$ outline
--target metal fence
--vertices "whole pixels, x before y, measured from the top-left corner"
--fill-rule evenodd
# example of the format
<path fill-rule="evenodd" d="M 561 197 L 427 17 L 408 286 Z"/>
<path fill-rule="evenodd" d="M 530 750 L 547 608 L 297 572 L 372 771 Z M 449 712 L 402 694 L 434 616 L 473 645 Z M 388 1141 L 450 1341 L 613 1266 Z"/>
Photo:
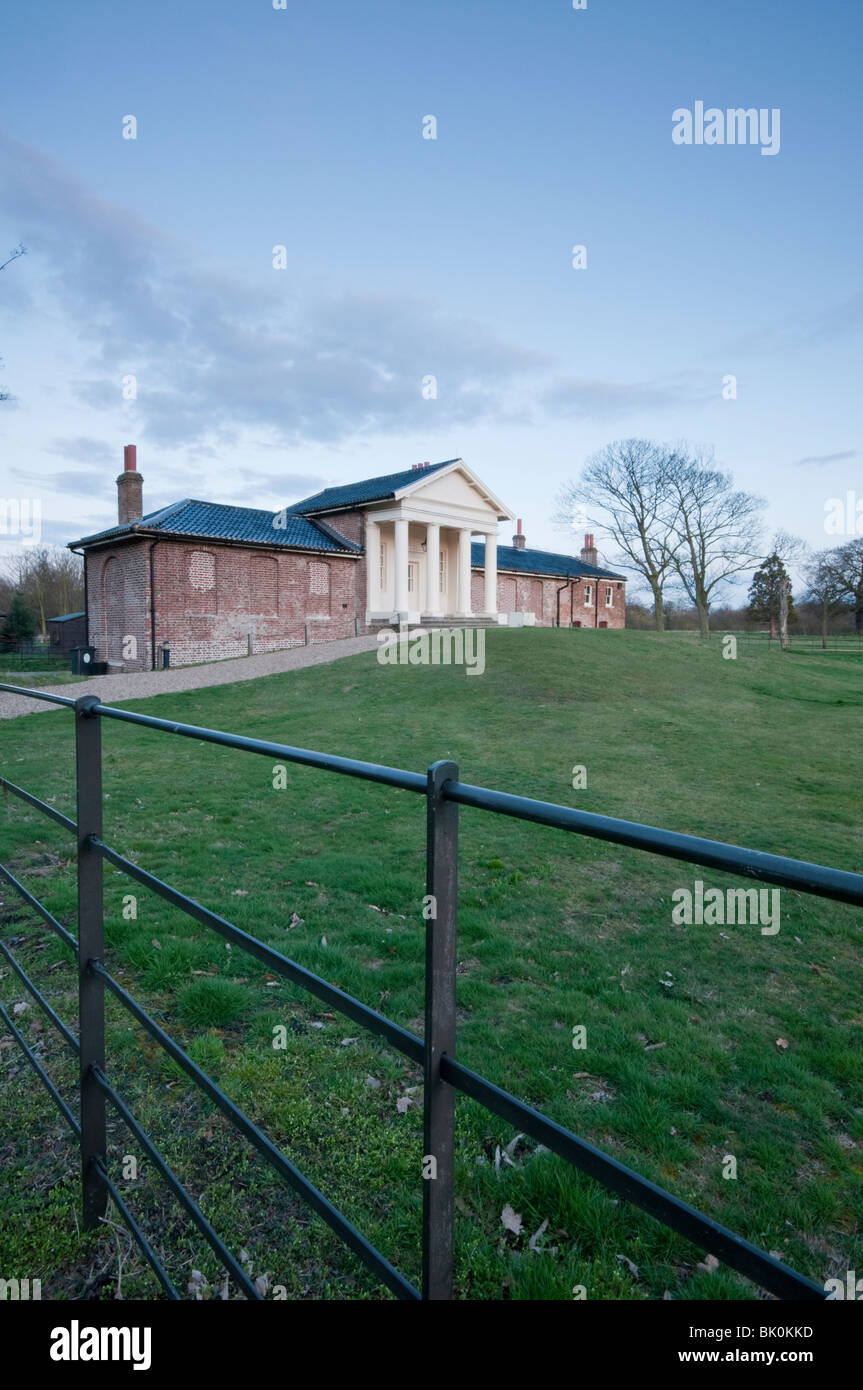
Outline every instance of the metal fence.
<path fill-rule="evenodd" d="M 104 991 L 108 990 L 222 1112 L 267 1162 L 399 1299 L 449 1300 L 453 1289 L 455 1094 L 467 1096 L 679 1234 L 780 1298 L 824 1299 L 824 1289 L 475 1073 L 456 1059 L 456 950 L 459 807 L 504 815 L 856 905 L 863 905 L 863 876 L 462 783 L 454 762 L 438 761 L 423 774 L 165 720 L 102 704 L 94 693 L 75 700 L 0 683 L 0 689 L 72 709 L 75 714 L 77 821 L 2 777 L 0 785 L 59 824 L 77 839 L 78 940 L 1 864 L 0 874 L 77 956 L 79 988 L 78 1037 L 61 1020 L 1 939 L 0 949 L 79 1060 L 80 1102 L 77 1119 L 3 1007 L 0 1015 L 79 1140 L 84 1227 L 93 1229 L 105 1215 L 109 1194 L 169 1299 L 179 1294 L 108 1171 L 106 1109 L 108 1101 L 134 1135 L 201 1234 L 249 1300 L 262 1297 L 110 1082 L 105 1053 Z M 427 815 L 426 894 L 434 913 L 426 924 L 424 1038 L 419 1038 L 130 861 L 103 840 L 101 724 L 105 718 L 406 790 L 425 797 Z M 424 1143 L 421 1292 L 325 1197 L 111 975 L 103 961 L 103 864 L 107 862 L 386 1042 L 424 1070 Z"/>

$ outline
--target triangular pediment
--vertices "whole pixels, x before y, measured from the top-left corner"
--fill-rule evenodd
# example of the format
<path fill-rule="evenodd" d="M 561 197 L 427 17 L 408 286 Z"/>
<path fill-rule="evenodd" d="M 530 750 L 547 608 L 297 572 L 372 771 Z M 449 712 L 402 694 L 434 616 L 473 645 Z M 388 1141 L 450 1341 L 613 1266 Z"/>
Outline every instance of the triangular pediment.
<path fill-rule="evenodd" d="M 482 481 L 460 458 L 424 477 L 422 468 L 416 471 L 416 481 L 412 481 L 396 491 L 396 499 L 400 501 L 408 499 L 412 501 L 468 509 L 478 509 L 493 513 L 497 521 L 514 519 L 514 514 Z"/>

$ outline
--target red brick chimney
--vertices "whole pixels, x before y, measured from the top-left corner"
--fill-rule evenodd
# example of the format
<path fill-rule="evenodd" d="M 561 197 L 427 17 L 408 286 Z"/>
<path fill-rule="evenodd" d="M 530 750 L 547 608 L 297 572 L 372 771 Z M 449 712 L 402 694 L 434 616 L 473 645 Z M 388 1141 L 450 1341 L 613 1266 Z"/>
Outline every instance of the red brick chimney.
<path fill-rule="evenodd" d="M 519 550 L 524 550 L 526 547 L 526 539 L 522 532 L 522 520 L 517 518 L 517 533 L 512 537 L 513 547 Z"/>
<path fill-rule="evenodd" d="M 142 519 L 143 511 L 142 489 L 143 479 L 136 467 L 136 445 L 125 445 L 124 450 L 124 471 L 117 477 L 118 503 L 118 521 L 120 525 L 138 522 Z"/>
<path fill-rule="evenodd" d="M 594 537 L 592 533 L 586 533 L 585 536 L 584 546 L 581 550 L 580 555 L 581 562 L 593 567 L 597 567 L 597 550 L 594 543 Z"/>

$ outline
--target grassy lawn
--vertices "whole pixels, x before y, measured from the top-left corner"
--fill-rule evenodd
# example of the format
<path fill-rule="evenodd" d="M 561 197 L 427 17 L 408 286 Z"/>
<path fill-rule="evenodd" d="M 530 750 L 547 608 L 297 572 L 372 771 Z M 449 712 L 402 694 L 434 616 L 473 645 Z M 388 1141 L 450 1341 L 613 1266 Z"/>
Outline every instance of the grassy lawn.
<path fill-rule="evenodd" d="M 781 931 L 768 937 L 753 925 L 673 925 L 670 893 L 699 879 L 724 890 L 743 880 L 465 808 L 460 813 L 459 1058 L 476 1070 L 819 1282 L 862 1266 L 863 1119 L 859 909 L 781 890 Z M 440 757 L 457 760 L 463 780 L 848 869 L 863 868 L 860 735 L 863 666 L 838 652 L 789 653 L 741 642 L 736 660 L 723 660 L 721 639 L 685 642 L 639 633 L 526 631 L 489 633 L 484 677 L 449 668 L 379 667 L 372 652 L 303 671 L 130 703 L 146 713 L 419 770 Z M 287 789 L 274 790 L 271 760 L 104 721 L 105 839 L 119 851 L 414 1031 L 422 1032 L 424 802 L 418 796 L 288 765 Z M 290 985 L 268 979 L 260 965 L 106 865 L 108 966 L 326 1194 L 417 1284 L 420 1278 L 421 1075 L 401 1058 Z M 700 1268 L 704 1254 L 522 1138 L 472 1102 L 457 1102 L 457 1293 L 463 1299 L 569 1299 L 579 1283 L 591 1299 L 756 1299 L 759 1291 L 729 1271 Z M 231 1248 L 291 1298 L 373 1299 L 388 1295 L 288 1191 L 109 996 L 108 1073 Z M 120 1267 L 123 1297 L 157 1298 L 160 1289 L 119 1228 L 84 1236 L 77 1231 L 77 1156 L 60 1117 L 11 1040 L 0 1037 L 0 1276 L 41 1277 L 43 1298 L 115 1297 Z M 202 1271 L 214 1296 L 224 1273 L 120 1123 L 111 1119 L 110 1168 L 182 1291 L 192 1268 Z M 11 796 L 0 819 L 0 856 L 65 924 L 75 924 L 74 864 L 68 835 Z M 74 815 L 72 717 L 60 711 L 0 723 L 3 775 Z M 64 1017 L 74 1018 L 75 979 L 64 947 L 11 890 L 0 889 L 0 932 Z M 68 1098 L 74 1096 L 75 1066 L 5 961 L 0 997 L 30 1040 Z M 519 1235 L 501 1224 L 506 1205 L 522 1218 Z M 572 790 L 572 765 L 586 765 L 587 788 Z M 120 1178 L 125 1155 L 138 1158 L 138 1178 Z M 288 1049 L 273 1050 L 273 1027 L 287 1026 Z M 572 1050 L 575 1025 L 587 1027 L 587 1048 Z"/>
<path fill-rule="evenodd" d="M 89 677 L 72 674 L 67 666 L 51 666 L 43 665 L 36 669 L 20 670 L 6 666 L 0 666 L 0 682 L 31 689 L 81 682 Z"/>

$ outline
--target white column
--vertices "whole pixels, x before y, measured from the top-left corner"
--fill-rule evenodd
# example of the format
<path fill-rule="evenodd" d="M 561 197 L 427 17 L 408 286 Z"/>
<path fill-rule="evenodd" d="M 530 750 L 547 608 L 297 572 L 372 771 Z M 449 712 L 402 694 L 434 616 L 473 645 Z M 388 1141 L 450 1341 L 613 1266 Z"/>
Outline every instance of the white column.
<path fill-rule="evenodd" d="M 486 614 L 496 615 L 498 610 L 497 585 L 497 533 L 486 533 L 485 538 L 485 592 L 483 609 Z"/>
<path fill-rule="evenodd" d="M 461 616 L 471 616 L 471 533 L 469 529 L 460 529 L 458 535 L 458 586 L 457 613 Z"/>
<path fill-rule="evenodd" d="M 408 521 L 404 519 L 395 519 L 394 527 L 394 610 L 400 613 L 406 613 L 409 607 L 407 586 L 408 582 Z"/>
<path fill-rule="evenodd" d="M 378 523 L 367 519 L 366 524 L 366 563 L 367 581 L 366 608 L 368 612 L 380 611 L 381 607 L 381 602 L 379 581 L 380 573 L 380 529 Z"/>
<path fill-rule="evenodd" d="M 442 612 L 440 596 L 440 528 L 438 523 L 428 523 L 426 529 L 426 609 L 432 616 L 440 616 Z"/>

